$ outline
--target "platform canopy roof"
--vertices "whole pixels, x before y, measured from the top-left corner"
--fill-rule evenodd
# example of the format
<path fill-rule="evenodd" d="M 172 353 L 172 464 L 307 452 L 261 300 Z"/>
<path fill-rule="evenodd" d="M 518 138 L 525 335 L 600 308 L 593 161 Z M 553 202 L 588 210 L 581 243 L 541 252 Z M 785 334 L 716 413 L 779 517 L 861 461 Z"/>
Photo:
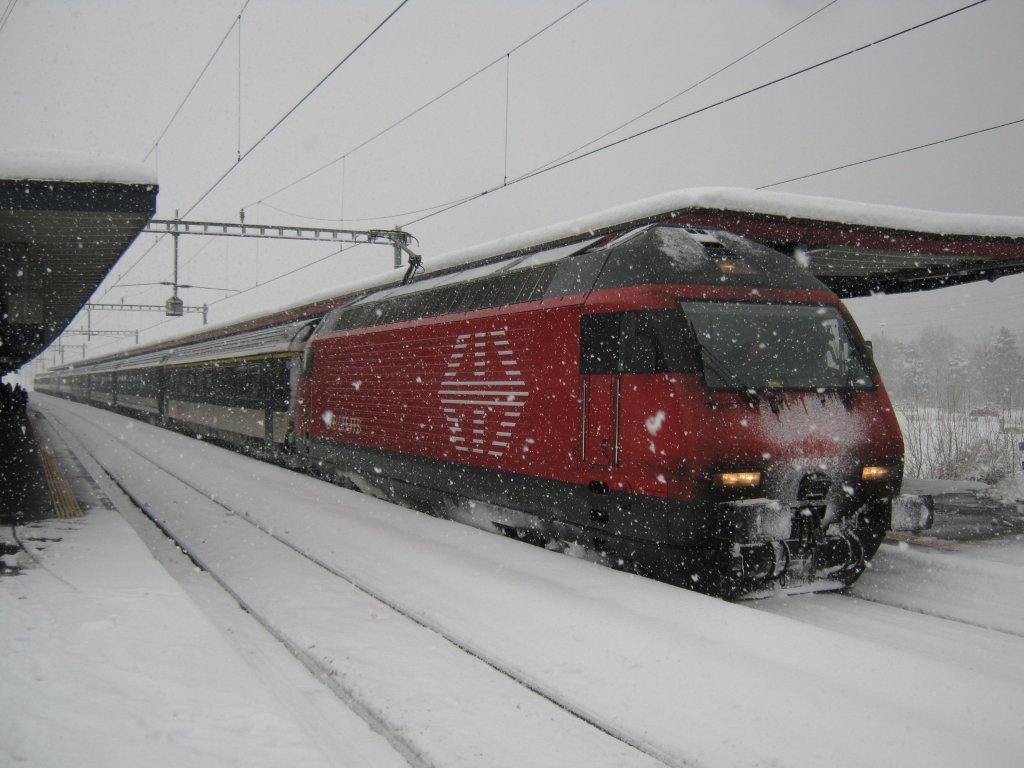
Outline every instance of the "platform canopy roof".
<path fill-rule="evenodd" d="M 651 223 L 670 223 L 727 230 L 749 237 L 793 256 L 840 297 L 849 298 L 877 293 L 896 293 L 926 290 L 1024 272 L 1024 217 L 1016 217 L 940 212 L 778 192 L 731 188 L 698 188 L 675 191 L 426 261 L 430 271 L 533 252 Z"/>
<path fill-rule="evenodd" d="M 64 154 L 13 153 L 0 156 L 0 375 L 15 370 L 39 354 L 66 328 L 155 212 L 157 185 L 149 170 L 125 161 Z"/>
<path fill-rule="evenodd" d="M 721 228 L 744 235 L 793 256 L 840 297 L 851 298 L 878 293 L 893 294 L 927 290 L 1024 272 L 1024 218 L 945 213 L 785 194 L 760 192 L 747 199 L 741 194 L 733 205 L 718 208 L 711 204 L 684 209 L 680 218 L 694 225 Z"/>

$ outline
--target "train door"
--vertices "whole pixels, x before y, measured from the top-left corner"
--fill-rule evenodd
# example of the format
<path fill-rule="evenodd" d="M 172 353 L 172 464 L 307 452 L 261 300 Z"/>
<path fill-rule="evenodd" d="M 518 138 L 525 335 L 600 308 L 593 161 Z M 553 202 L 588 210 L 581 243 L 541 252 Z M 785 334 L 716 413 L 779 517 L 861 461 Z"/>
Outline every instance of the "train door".
<path fill-rule="evenodd" d="M 622 388 L 622 353 L 623 319 L 627 313 L 607 313 L 582 316 L 581 321 L 581 461 L 585 467 L 615 467 L 620 463 L 620 415 Z"/>
<path fill-rule="evenodd" d="M 294 422 L 294 429 L 301 439 L 308 439 L 310 414 L 315 413 L 314 400 L 314 345 L 311 339 L 306 344 L 303 350 L 303 354 L 297 370 L 292 399 L 292 410 Z"/>
<path fill-rule="evenodd" d="M 156 422 L 162 426 L 166 424 L 166 408 L 168 383 L 169 377 L 167 368 L 162 365 L 163 361 L 167 358 L 163 356 L 155 369 L 154 377 L 156 388 L 156 411 L 155 416 Z"/>
<path fill-rule="evenodd" d="M 678 311 L 657 309 L 588 315 L 581 318 L 581 461 L 584 467 L 617 467 L 637 461 L 650 462 L 651 436 L 659 431 L 666 415 L 674 409 L 670 372 L 688 370 L 685 336 Z"/>
<path fill-rule="evenodd" d="M 311 393 L 313 366 L 313 351 L 310 339 L 318 321 L 312 321 L 298 330 L 289 348 L 295 355 L 289 358 L 287 364 L 287 410 L 289 414 L 288 433 L 304 436 L 306 429 L 304 425 L 307 411 L 307 403 Z"/>
<path fill-rule="evenodd" d="M 273 449 L 275 438 L 275 412 L 280 408 L 281 394 L 281 383 L 282 374 L 286 375 L 284 358 L 270 358 L 250 363 L 253 369 L 251 374 L 259 377 L 258 400 L 263 411 L 263 433 L 264 447 L 269 450 Z"/>
<path fill-rule="evenodd" d="M 619 405 L 621 394 L 621 379 L 620 375 L 591 374 L 584 375 L 582 383 L 583 433 L 581 437 L 581 451 L 584 464 L 588 466 L 612 466 L 618 464 L 618 431 Z"/>

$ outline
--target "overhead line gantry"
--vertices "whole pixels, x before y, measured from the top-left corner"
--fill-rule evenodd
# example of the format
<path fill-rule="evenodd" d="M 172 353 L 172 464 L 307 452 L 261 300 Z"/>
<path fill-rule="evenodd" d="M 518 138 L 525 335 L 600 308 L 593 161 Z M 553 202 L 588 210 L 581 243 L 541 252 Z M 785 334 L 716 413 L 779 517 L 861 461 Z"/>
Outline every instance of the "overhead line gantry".
<path fill-rule="evenodd" d="M 193 221 L 178 219 L 151 219 L 142 230 L 146 233 L 171 236 L 173 240 L 173 293 L 163 307 L 166 315 L 179 318 L 187 311 L 202 311 L 206 323 L 207 307 L 186 307 L 178 295 L 178 288 L 183 287 L 178 280 L 179 257 L 178 252 L 178 238 L 183 235 L 246 238 L 277 239 L 311 242 L 322 242 L 338 244 L 391 244 L 394 254 L 394 268 L 402 268 L 402 253 L 407 254 L 410 274 L 420 264 L 421 258 L 409 248 L 417 238 L 399 228 L 360 230 L 286 225 L 246 224 L 242 213 L 240 222 L 223 222 Z M 106 305 L 92 304 L 91 309 L 126 309 L 153 310 L 153 305 Z"/>

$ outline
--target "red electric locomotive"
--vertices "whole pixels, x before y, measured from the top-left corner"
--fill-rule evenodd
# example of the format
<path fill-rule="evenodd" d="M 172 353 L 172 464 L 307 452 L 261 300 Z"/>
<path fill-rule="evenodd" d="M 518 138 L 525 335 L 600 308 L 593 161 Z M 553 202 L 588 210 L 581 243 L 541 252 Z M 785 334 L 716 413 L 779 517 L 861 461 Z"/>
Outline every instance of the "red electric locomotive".
<path fill-rule="evenodd" d="M 295 405 L 294 446 L 313 465 L 347 483 L 423 509 L 548 546 L 592 553 L 611 564 L 708 592 L 730 596 L 768 589 L 836 588 L 854 582 L 894 523 L 892 509 L 901 484 L 903 449 L 898 423 L 867 346 L 838 297 L 791 256 L 677 211 L 496 256 L 483 263 L 364 295 L 328 313 L 307 345 Z M 931 515 L 923 501 L 901 500 L 895 527 L 926 527 Z"/>
<path fill-rule="evenodd" d="M 729 596 L 778 589 L 839 588 L 856 580 L 888 530 L 911 530 L 931 524 L 927 498 L 899 496 L 904 450 L 898 424 L 867 347 L 837 295 L 918 290 L 1024 271 L 1024 221 L 960 216 L 751 191 L 698 190 L 668 194 L 478 252 L 432 261 L 432 273 L 414 281 L 371 281 L 348 292 L 251 320 L 57 369 L 37 378 L 36 388 L 175 427 L 441 515 L 704 591 Z"/>

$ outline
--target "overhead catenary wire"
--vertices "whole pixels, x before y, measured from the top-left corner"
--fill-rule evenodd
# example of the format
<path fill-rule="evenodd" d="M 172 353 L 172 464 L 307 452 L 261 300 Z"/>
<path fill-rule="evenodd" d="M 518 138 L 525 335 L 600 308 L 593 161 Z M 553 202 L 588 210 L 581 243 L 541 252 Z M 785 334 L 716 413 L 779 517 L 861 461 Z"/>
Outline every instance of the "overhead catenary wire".
<path fill-rule="evenodd" d="M 166 134 L 173 124 L 213 62 L 236 26 L 240 26 L 242 17 L 251 0 L 245 0 L 241 8 L 202 69 L 195 79 L 184 97 L 151 147 L 141 161 L 145 162 L 157 148 Z"/>
<path fill-rule="evenodd" d="M 438 203 L 427 207 L 371 217 L 364 217 L 347 219 L 343 221 L 363 223 L 389 220 L 436 210 L 450 205 L 455 202 L 468 201 L 477 198 L 477 192 L 462 197 Z M 306 220 L 337 223 L 338 218 L 332 217 L 317 217 L 303 214 L 276 206 L 261 200 L 259 204 L 283 214 Z"/>
<path fill-rule="evenodd" d="M 587 158 L 612 148 L 648 135 L 667 127 L 712 110 L 867 50 L 875 46 L 886 43 L 988 2 L 987 0 L 976 1 L 857 47 L 786 74 L 655 125 L 574 156 L 549 165 L 541 166 L 499 185 L 491 187 L 434 212 L 401 224 L 407 227 L 449 211 L 492 193 Z"/>
<path fill-rule="evenodd" d="M 169 235 L 165 233 L 156 234 L 154 241 L 127 269 L 120 273 L 115 282 L 106 288 L 99 298 L 100 301 L 107 296 L 113 289 L 128 287 L 122 281 L 136 267 Z M 212 241 L 208 241 L 190 257 L 180 265 L 182 270 L 204 251 L 210 245 Z M 132 296 L 137 295 L 141 294 L 132 294 Z"/>
<path fill-rule="evenodd" d="M 704 84 L 795 30 L 833 5 L 840 0 L 831 0 L 829 2 L 802 18 L 798 21 L 721 67 L 660 102 L 652 107 L 577 147 L 538 167 L 542 168 L 560 161 L 608 137 L 646 117 Z"/>
<path fill-rule="evenodd" d="M 949 12 L 917 24 L 760 85 L 599 147 L 584 154 L 569 157 L 583 148 L 603 138 L 640 119 L 710 79 L 796 28 L 834 4 L 833 0 L 786 29 L 691 86 L 614 129 L 558 158 L 548 161 L 528 172 L 482 191 L 466 195 L 444 202 L 409 211 L 348 219 L 352 221 L 367 222 L 393 219 L 410 215 L 428 214 L 401 225 L 406 227 L 463 205 L 506 187 L 534 177 L 650 133 L 787 80 L 914 31 L 989 1 L 979 0 Z M 313 174 L 311 173 L 279 191 L 289 188 Z M 1004 126 L 1000 125 L 980 130 L 991 130 Z M 961 137 L 951 137 L 938 142 L 954 140 Z M 900 151 L 913 151 L 913 147 Z M 502 59 L 493 61 L 490 67 Z M 785 183 L 777 181 L 774 185 Z"/>
<path fill-rule="evenodd" d="M 842 164 L 818 171 L 756 187 L 758 189 L 766 189 L 794 181 L 821 175 L 848 168 L 867 164 L 889 158 L 979 135 L 984 133 L 1017 125 L 1024 124 L 1024 117 L 1018 119 L 936 140 L 886 153 L 869 158 Z M 215 300 L 211 305 L 245 293 L 301 271 L 317 264 L 350 248 L 342 248 L 314 261 L 291 270 L 268 280 L 261 284 L 240 291 L 234 296 Z M 143 330 L 149 330 L 162 324 L 162 322 Z"/>
<path fill-rule="evenodd" d="M 540 171 L 611 135 L 643 118 L 712 79 L 788 34 L 839 1 L 831 0 L 829 2 L 753 48 L 675 94 L 614 128 L 563 154 L 536 167 L 533 171 Z M 432 205 L 410 210 L 366 217 L 352 217 L 346 220 L 352 222 L 374 222 L 433 212 L 446 207 L 460 205 L 475 199 L 481 193 L 473 193 Z M 320 221 L 337 221 L 333 218 L 309 216 L 281 209 L 266 203 L 266 199 L 293 187 L 337 162 L 337 158 L 266 196 L 261 202 L 280 212 L 306 219 Z M 503 57 L 499 57 L 450 89 L 404 117 L 400 123 L 404 121 L 501 61 Z M 508 184 L 507 164 L 508 154 L 508 69 L 506 75 L 505 154 L 505 171 L 502 187 Z M 514 52 L 582 6 L 588 0 L 584 1 L 509 52 Z M 346 154 L 350 154 L 394 127 L 395 123 Z"/>
<path fill-rule="evenodd" d="M 503 179 L 507 183 L 508 175 L 509 126 L 510 114 L 509 115 L 510 96 L 511 53 L 506 58 L 505 97 L 504 134 L 504 168 Z"/>
<path fill-rule="evenodd" d="M 154 152 L 158 152 L 159 145 L 177 118 L 223 46 L 237 25 L 240 29 L 242 16 L 252 0 L 245 0 L 231 24 L 186 93 L 184 97 L 142 160 L 144 163 Z M 159 243 L 166 235 L 159 235 L 152 245 L 123 273 L 122 277 L 132 271 Z M 239 138 L 240 146 L 241 126 L 240 112 L 241 108 L 241 44 L 239 31 Z M 100 298 L 107 296 L 113 289 L 119 286 L 120 279 L 106 289 Z"/>
<path fill-rule="evenodd" d="M 586 5 L 591 0 L 583 0 L 576 5 L 524 39 L 510 49 L 428 100 L 337 157 L 277 189 L 246 205 L 246 208 L 274 197 L 333 166 L 382 137 L 499 64 Z M 358 219 L 363 222 L 370 219 Z"/>
<path fill-rule="evenodd" d="M 928 148 L 993 131 L 1024 123 L 1024 117 L 991 126 L 928 142 L 863 159 L 835 166 L 825 169 L 793 177 L 756 187 L 756 189 L 767 189 L 802 180 L 858 166 Z"/>
<path fill-rule="evenodd" d="M 410 0 L 403 0 L 326 74 L 311 88 L 252 145 L 243 153 L 239 152 L 236 162 L 215 181 L 182 215 L 187 216 L 247 157 L 298 109 L 314 93 L 335 73 L 398 12 Z M 103 297 L 117 287 L 122 279 L 135 269 L 165 235 L 161 235 L 159 239 L 127 268 L 115 282 L 105 290 Z M 235 26 L 233 25 L 221 41 L 221 46 Z M 246 7 L 251 0 L 246 0 Z M 160 144 L 158 140 L 154 148 Z M 242 11 L 246 10 L 244 5 Z"/>
<path fill-rule="evenodd" d="M 962 133 L 942 139 L 905 148 L 873 157 L 836 166 L 816 172 L 760 186 L 756 189 L 765 189 L 800 179 L 821 175 L 846 168 L 867 164 L 880 160 L 975 136 L 988 132 L 1024 123 L 1024 117 L 981 129 Z M 362 244 L 356 244 L 351 246 L 343 247 L 313 261 L 276 276 L 264 282 L 239 291 L 232 296 L 214 300 L 208 304 L 212 306 L 228 299 L 232 299 L 304 270 Z M 165 324 L 169 320 L 164 320 L 140 330 L 141 333 Z M 99 346 L 105 346 L 118 342 L 115 340 Z"/>
<path fill-rule="evenodd" d="M 463 197 L 449 205 L 443 205 L 421 210 L 434 210 L 430 215 L 408 222 L 404 227 L 447 211 L 504 187 L 533 177 L 620 144 L 729 102 L 855 54 L 882 43 L 887 42 L 987 2 L 987 0 L 979 0 L 912 26 L 783 76 L 767 82 L 639 132 L 594 149 L 589 152 L 550 166 L 544 166 L 510 180 L 507 184 Z M 1024 122 L 1024 118 L 914 146 L 799 177 L 804 178 L 811 175 L 819 175 L 843 168 L 866 163 L 918 150 Z M 310 267 L 330 257 L 330 255 L 273 278 L 271 282 Z M 794 177 L 761 187 L 777 186 L 798 179 Z"/>
<path fill-rule="evenodd" d="M 2 13 L 0 13 L 0 33 L 5 28 L 19 0 L 8 0 L 8 2 Z"/>
<path fill-rule="evenodd" d="M 395 128 L 463 86 L 530 43 L 586 5 L 591 0 L 582 0 L 573 7 L 531 34 L 501 55 L 399 119 L 390 124 L 340 156 L 269 194 L 265 198 L 273 197 L 339 162 L 344 163 L 346 157 L 382 137 Z M 404 0 L 393 11 L 308 92 L 258 141 L 243 154 L 239 150 L 237 163 L 243 159 L 289 116 L 374 34 L 409 1 Z M 129 274 L 153 249 L 165 235 L 160 235 L 155 243 L 149 248 L 124 271 L 116 282 L 105 290 L 103 297 L 119 285 L 119 281 Z M 184 215 L 190 212 L 233 170 L 233 165 Z M 209 66 L 218 51 L 234 28 L 235 24 L 229 29 L 201 73 L 200 78 Z M 260 199 L 242 207 L 247 208 L 259 203 L 267 204 L 270 208 L 302 218 L 313 219 L 288 212 L 265 203 L 265 199 Z M 235 22 L 240 24 L 240 18 L 250 0 L 246 0 Z M 423 211 L 418 210 L 401 215 L 412 215 Z M 161 134 L 161 138 L 170 126 L 170 122 Z M 184 100 L 175 115 L 184 107 Z M 193 91 L 199 78 L 188 93 Z M 321 219 L 325 221 L 334 221 L 337 219 Z M 449 205 L 450 201 L 437 206 Z M 154 148 L 160 143 L 158 138 Z M 242 88 L 239 83 L 239 95 Z"/>
<path fill-rule="evenodd" d="M 238 290 L 232 289 L 211 289 L 215 290 L 232 290 L 236 292 L 231 296 L 227 296 L 205 303 L 209 308 L 229 299 L 233 299 L 263 287 L 327 260 L 343 252 L 365 245 L 365 243 L 356 243 L 341 247 L 304 265 L 295 268 L 262 282 L 245 289 Z M 146 327 L 138 329 L 138 333 L 144 333 L 160 327 L 179 318 L 166 318 Z M 120 342 L 117 338 L 110 341 L 98 344 L 97 348 L 103 348 Z"/>
<path fill-rule="evenodd" d="M 239 154 L 236 163 L 231 166 L 183 213 L 186 217 L 215 189 L 254 151 L 307 101 L 312 95 L 346 63 L 383 27 L 410 1 L 402 0 L 399 4 L 382 20 L 353 48 L 288 110 L 258 139 L 243 153 Z"/>
<path fill-rule="evenodd" d="M 236 151 L 239 162 L 241 158 L 242 126 L 242 15 L 240 11 L 238 16 L 237 31 L 237 136 Z"/>
<path fill-rule="evenodd" d="M 238 289 L 229 288 L 218 286 L 206 286 L 200 285 L 180 283 L 176 286 L 180 289 L 195 289 L 221 291 L 238 292 Z M 123 287 L 164 286 L 175 285 L 170 281 L 156 281 L 154 282 L 127 284 Z"/>
<path fill-rule="evenodd" d="M 114 283 L 107 287 L 99 298 L 101 300 L 107 296 L 110 292 L 116 288 L 121 287 L 121 281 L 147 257 L 167 235 L 162 233 L 157 236 L 149 247 L 126 269 L 118 276 Z"/>
<path fill-rule="evenodd" d="M 786 183 L 795 180 L 824 174 L 845 168 L 861 165 L 907 153 L 978 135 L 983 133 L 1024 123 L 1024 117 L 997 125 L 952 136 L 942 139 L 898 150 L 862 160 L 844 164 L 820 171 L 791 179 L 757 187 L 757 189 L 764 189 Z M 309 268 L 355 246 L 349 246 L 338 250 L 316 260 L 286 272 L 262 283 L 240 291 L 233 296 L 222 298 L 210 303 L 211 306 L 225 300 L 239 296 L 278 280 Z M 162 322 L 142 330 L 149 330 L 164 323 Z"/>

